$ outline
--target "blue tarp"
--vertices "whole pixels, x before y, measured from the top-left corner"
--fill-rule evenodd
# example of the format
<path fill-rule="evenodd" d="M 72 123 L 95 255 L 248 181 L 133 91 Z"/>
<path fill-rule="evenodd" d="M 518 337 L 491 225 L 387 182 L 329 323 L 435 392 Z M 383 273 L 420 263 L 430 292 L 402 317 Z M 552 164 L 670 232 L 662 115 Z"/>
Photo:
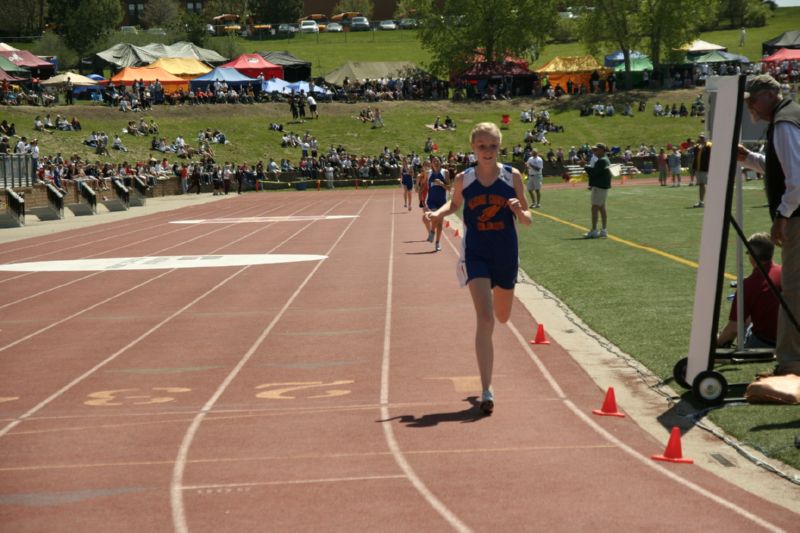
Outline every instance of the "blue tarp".
<path fill-rule="evenodd" d="M 241 73 L 234 68 L 218 67 L 206 74 L 192 80 L 190 84 L 193 89 L 200 87 L 204 88 L 208 85 L 212 85 L 216 81 L 224 81 L 230 86 L 240 86 L 252 83 L 257 88 L 257 80 L 249 77 Z"/>

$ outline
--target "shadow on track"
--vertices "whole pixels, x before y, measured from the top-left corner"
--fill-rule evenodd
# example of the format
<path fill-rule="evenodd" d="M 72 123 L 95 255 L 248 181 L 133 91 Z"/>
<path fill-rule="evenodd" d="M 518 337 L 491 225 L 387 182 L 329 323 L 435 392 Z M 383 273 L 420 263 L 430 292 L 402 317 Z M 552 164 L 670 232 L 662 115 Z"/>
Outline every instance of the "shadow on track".
<path fill-rule="evenodd" d="M 402 415 L 383 420 L 379 420 L 376 422 L 385 422 L 397 420 L 409 427 L 420 428 L 434 427 L 441 423 L 448 422 L 473 423 L 488 417 L 480 410 L 478 396 L 470 396 L 463 400 L 470 403 L 470 407 L 461 411 L 440 413 L 425 414 L 419 417 L 412 415 Z"/>

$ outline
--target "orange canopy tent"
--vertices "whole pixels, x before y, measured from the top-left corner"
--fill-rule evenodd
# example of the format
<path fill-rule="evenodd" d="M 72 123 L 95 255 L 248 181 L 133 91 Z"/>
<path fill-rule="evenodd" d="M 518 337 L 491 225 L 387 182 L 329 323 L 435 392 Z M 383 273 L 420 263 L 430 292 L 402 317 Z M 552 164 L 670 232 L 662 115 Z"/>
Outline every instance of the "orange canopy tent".
<path fill-rule="evenodd" d="M 577 86 L 590 86 L 590 79 L 593 72 L 597 71 L 601 79 L 605 79 L 613 70 L 602 66 L 593 56 L 586 56 L 560 56 L 556 57 L 543 66 L 535 70 L 542 76 L 546 76 L 553 87 L 559 85 L 566 90 L 568 81 L 571 80 Z"/>
<path fill-rule="evenodd" d="M 110 82 L 116 84 L 122 83 L 127 86 L 131 85 L 136 81 L 143 80 L 145 83 L 158 81 L 162 86 L 165 93 L 170 94 L 181 89 L 188 90 L 189 82 L 171 74 L 160 68 L 156 67 L 127 67 L 122 70 L 111 78 Z"/>

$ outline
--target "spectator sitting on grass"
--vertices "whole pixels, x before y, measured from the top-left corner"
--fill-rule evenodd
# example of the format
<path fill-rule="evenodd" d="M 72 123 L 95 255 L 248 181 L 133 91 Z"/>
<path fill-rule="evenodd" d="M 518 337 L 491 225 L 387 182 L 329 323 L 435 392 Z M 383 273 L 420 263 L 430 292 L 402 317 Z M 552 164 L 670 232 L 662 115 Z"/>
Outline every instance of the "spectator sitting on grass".
<path fill-rule="evenodd" d="M 34 120 L 33 126 L 34 130 L 39 131 L 44 131 L 44 124 L 40 116 L 37 115 Z"/>
<path fill-rule="evenodd" d="M 55 125 L 53 124 L 52 119 L 50 115 L 50 113 L 47 113 L 44 119 L 43 124 L 43 125 L 45 129 L 55 129 Z"/>
<path fill-rule="evenodd" d="M 114 140 L 112 144 L 112 148 L 119 151 L 128 152 L 128 149 L 123 145 L 121 140 L 118 134 L 116 134 Z"/>

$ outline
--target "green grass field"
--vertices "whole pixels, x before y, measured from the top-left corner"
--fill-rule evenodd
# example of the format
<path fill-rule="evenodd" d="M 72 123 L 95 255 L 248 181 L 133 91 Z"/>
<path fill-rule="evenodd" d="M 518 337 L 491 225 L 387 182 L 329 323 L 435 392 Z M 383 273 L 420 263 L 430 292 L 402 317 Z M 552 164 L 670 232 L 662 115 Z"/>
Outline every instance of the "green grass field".
<path fill-rule="evenodd" d="M 610 239 L 586 241 L 580 238 L 582 231 L 589 223 L 587 191 L 581 186 L 546 192 L 532 228 L 521 231 L 522 266 L 539 283 L 551 290 L 593 329 L 637 359 L 672 386 L 672 365 L 688 351 L 696 269 L 628 244 L 633 243 L 696 262 L 698 255 L 702 211 L 690 208 L 697 198 L 696 188 L 615 186 L 609 199 Z M 180 134 L 193 143 L 198 131 L 207 127 L 222 129 L 232 144 L 216 147 L 218 161 L 251 162 L 267 158 L 299 160 L 299 150 L 280 148 L 280 135 L 267 129 L 270 122 L 279 122 L 299 134 L 307 130 L 319 139 L 321 147 L 342 144 L 356 154 L 376 154 L 385 147 L 399 146 L 403 152 L 421 151 L 426 138 L 431 135 L 442 153 L 468 149 L 468 131 L 474 123 L 486 120 L 498 122 L 504 113 L 513 118 L 503 137 L 507 149 L 522 140 L 526 125 L 518 123 L 519 111 L 533 106 L 537 111 L 546 105 L 541 99 L 506 102 L 476 103 L 429 102 L 381 102 L 386 127 L 374 130 L 353 118 L 364 104 L 323 104 L 320 109 L 321 119 L 300 124 L 288 124 L 289 110 L 286 104 L 183 107 L 160 106 L 142 116 L 155 119 L 168 140 Z M 553 120 L 567 131 L 549 136 L 555 148 L 601 141 L 611 145 L 637 147 L 642 142 L 659 147 L 695 136 L 705 127 L 701 118 L 653 118 L 652 104 L 691 103 L 700 90 L 624 93 L 613 97 L 620 109 L 624 99 L 647 99 L 647 111 L 632 117 L 578 117 L 579 99 L 550 103 Z M 240 52 L 284 49 L 312 62 L 314 76 L 323 75 L 348 60 L 406 60 L 424 64 L 428 56 L 410 32 L 303 35 L 284 41 L 235 41 Z M 793 407 L 741 405 L 712 411 L 708 416 L 736 438 L 800 469 L 800 452 L 792 444 L 800 426 Z M 80 118 L 85 131 L 32 135 L 33 118 L 45 110 L 36 107 L 0 108 L 0 118 L 15 122 L 21 135 L 40 137 L 42 154 L 78 154 L 93 161 L 97 156 L 80 142 L 93 130 L 103 130 L 112 135 L 140 116 L 82 102 L 74 107 L 57 106 L 49 111 Z M 703 34 L 703 39 L 729 46 L 729 50 L 759 58 L 760 42 L 800 25 L 800 8 L 782 9 L 766 28 L 748 29 L 746 47 L 738 48 L 738 29 Z M 769 222 L 759 182 L 749 182 L 745 194 L 745 233 L 768 229 Z M 118 162 L 148 159 L 149 138 L 122 136 L 130 153 L 112 153 L 110 160 Z M 747 382 L 760 366 L 718 366 L 730 382 Z M 536 66 L 557 55 L 583 54 L 579 44 L 547 46 Z M 434 132 L 424 126 L 448 114 L 457 122 L 458 132 Z M 733 246 L 729 246 L 727 272 L 734 272 Z M 728 302 L 722 302 L 723 316 L 727 316 Z M 682 400 L 692 401 L 688 392 Z"/>

